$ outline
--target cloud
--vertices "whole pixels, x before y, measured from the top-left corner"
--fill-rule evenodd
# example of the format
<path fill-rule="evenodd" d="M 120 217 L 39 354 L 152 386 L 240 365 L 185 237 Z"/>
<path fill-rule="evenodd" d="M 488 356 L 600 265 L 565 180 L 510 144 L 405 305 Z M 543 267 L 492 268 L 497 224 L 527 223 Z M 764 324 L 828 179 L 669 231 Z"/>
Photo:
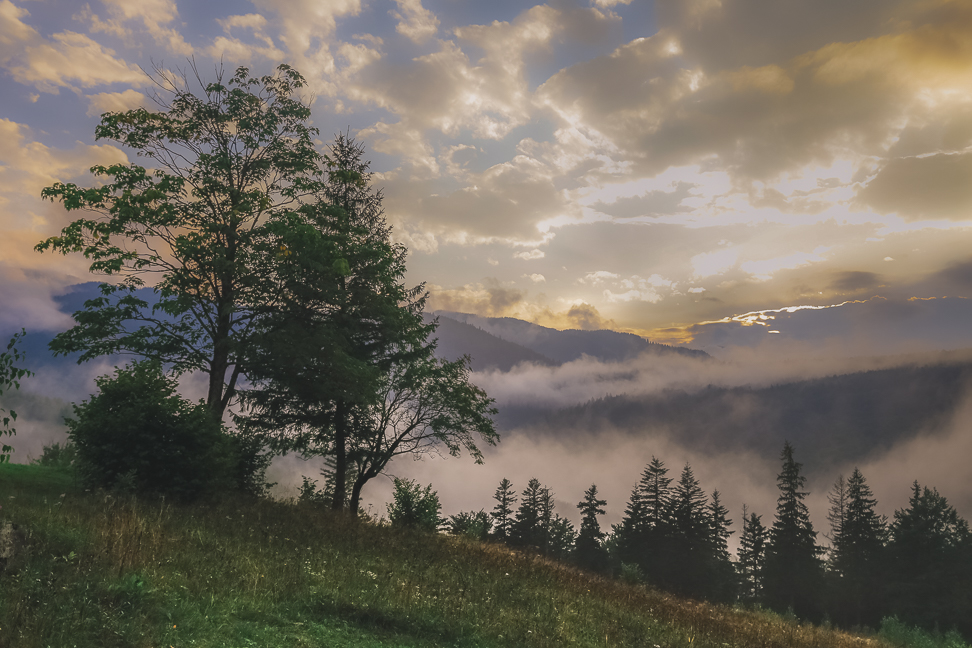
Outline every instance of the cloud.
<path fill-rule="evenodd" d="M 427 309 L 431 311 L 441 310 L 471 313 L 487 316 L 506 316 L 517 306 L 522 303 L 525 296 L 524 292 L 516 289 L 505 287 L 494 279 L 486 279 L 483 284 L 467 285 L 457 289 L 446 289 L 433 285 L 429 286 L 430 297 Z"/>
<path fill-rule="evenodd" d="M 535 283 L 542 283 L 546 281 L 544 275 L 537 273 L 528 275 L 524 274 L 523 276 L 529 279 Z"/>
<path fill-rule="evenodd" d="M 424 42 L 437 33 L 439 24 L 438 18 L 430 11 L 422 6 L 421 0 L 395 0 L 399 11 L 388 11 L 398 22 L 395 30 L 418 44 Z"/>
<path fill-rule="evenodd" d="M 736 265 L 739 255 L 739 251 L 733 247 L 721 249 L 695 255 L 690 260 L 693 270 L 694 277 L 703 278 L 724 273 L 728 270 Z"/>
<path fill-rule="evenodd" d="M 967 221 L 972 220 L 972 185 L 967 181 L 972 175 L 972 153 L 947 154 L 892 159 L 882 166 L 875 177 L 858 192 L 860 206 L 872 208 L 882 213 L 895 213 L 908 220 L 928 218 L 941 218 Z"/>
<path fill-rule="evenodd" d="M 178 20 L 178 10 L 173 0 L 142 0 L 135 2 L 124 0 L 101 0 L 107 10 L 109 18 L 104 21 L 92 12 L 87 4 L 79 17 L 89 20 L 93 32 L 104 32 L 120 37 L 133 44 L 134 34 L 132 29 L 126 25 L 138 21 L 154 40 L 157 45 L 165 47 L 171 52 L 184 56 L 190 56 L 193 52 L 192 46 L 186 42 L 178 30 L 168 25 Z"/>
<path fill-rule="evenodd" d="M 35 140 L 26 126 L 0 118 L 0 138 L 5 144 L 0 171 L 0 257 L 10 273 L 9 277 L 21 276 L 16 281 L 38 281 L 38 299 L 50 291 L 49 287 L 41 287 L 49 281 L 41 277 L 58 275 L 63 285 L 80 282 L 86 273 L 88 264 L 80 255 L 71 255 L 52 262 L 52 257 L 34 252 L 33 247 L 44 238 L 55 235 L 75 217 L 60 205 L 41 200 L 40 191 L 56 182 L 90 182 L 89 168 L 96 164 L 108 165 L 127 162 L 127 156 L 114 146 L 107 145 L 91 146 L 78 143 L 71 149 L 55 149 Z"/>
<path fill-rule="evenodd" d="M 148 98 L 142 93 L 133 89 L 129 89 L 119 93 L 112 93 L 106 92 L 88 96 L 88 108 L 86 112 L 87 116 L 98 116 L 106 112 L 121 112 L 149 106 Z"/>
<path fill-rule="evenodd" d="M 515 258 L 525 260 L 534 260 L 544 258 L 545 254 L 544 252 L 538 249 L 532 249 L 532 250 L 516 253 L 512 256 Z"/>
<path fill-rule="evenodd" d="M 269 23 L 265 17 L 259 14 L 231 15 L 230 17 L 217 20 L 226 35 L 217 37 L 206 51 L 209 56 L 220 59 L 230 59 L 241 64 L 248 62 L 256 55 L 272 61 L 281 61 L 285 56 L 284 52 L 277 47 L 272 38 L 267 32 Z M 247 42 L 234 35 L 234 31 L 248 31 L 253 37 Z"/>
<path fill-rule="evenodd" d="M 873 272 L 853 271 L 842 271 L 835 274 L 834 278 L 829 287 L 832 290 L 843 293 L 855 293 L 864 290 L 871 290 L 881 285 L 882 281 L 881 276 Z"/>
<path fill-rule="evenodd" d="M 60 88 L 77 89 L 112 83 L 124 83 L 136 86 L 147 84 L 148 78 L 138 68 L 117 58 L 113 50 L 105 48 L 86 35 L 68 31 L 58 32 L 47 39 L 22 20 L 30 15 L 27 10 L 18 7 L 8 0 L 0 0 L 0 65 L 7 70 L 16 82 L 31 85 L 41 92 L 57 94 Z"/>

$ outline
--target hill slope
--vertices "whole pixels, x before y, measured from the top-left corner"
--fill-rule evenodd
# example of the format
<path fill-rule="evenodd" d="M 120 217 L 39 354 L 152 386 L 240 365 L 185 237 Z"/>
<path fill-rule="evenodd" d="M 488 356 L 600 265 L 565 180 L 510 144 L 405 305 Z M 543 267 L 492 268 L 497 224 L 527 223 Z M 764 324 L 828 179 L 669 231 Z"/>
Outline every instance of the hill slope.
<path fill-rule="evenodd" d="M 659 354 L 674 354 L 692 357 L 709 357 L 704 351 L 652 343 L 636 335 L 608 330 L 559 330 L 541 326 L 513 318 L 488 318 L 470 314 L 437 310 L 436 315 L 474 326 L 494 336 L 527 348 L 561 363 L 572 361 L 586 355 L 605 361 L 619 361 L 633 358 L 645 352 Z"/>
<path fill-rule="evenodd" d="M 880 648 L 881 641 L 783 620 L 778 616 L 688 602 L 644 588 L 603 579 L 532 556 L 460 538 L 413 533 L 351 520 L 308 506 L 269 501 L 221 502 L 182 506 L 79 491 L 63 474 L 34 466 L 0 465 L 0 493 L 4 494 L 2 516 L 27 530 L 26 549 L 0 577 L 0 646 L 75 646 L 79 648 L 126 646 L 459 646 L 463 647 L 656 646 L 676 647 L 771 646 L 830 648 Z"/>

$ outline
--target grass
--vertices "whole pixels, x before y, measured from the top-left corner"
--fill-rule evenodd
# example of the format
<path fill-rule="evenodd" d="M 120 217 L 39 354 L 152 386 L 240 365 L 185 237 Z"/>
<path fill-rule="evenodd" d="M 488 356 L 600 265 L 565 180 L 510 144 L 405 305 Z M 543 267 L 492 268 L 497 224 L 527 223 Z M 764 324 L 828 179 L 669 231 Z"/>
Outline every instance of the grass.
<path fill-rule="evenodd" d="M 0 647 L 66 647 L 243 646 L 466 647 L 643 646 L 654 648 L 746 646 L 750 647 L 879 648 L 891 643 L 794 622 L 776 615 L 686 601 L 639 586 L 603 579 L 539 558 L 467 539 L 408 532 L 352 520 L 309 505 L 263 500 L 228 500 L 184 506 L 79 490 L 66 473 L 39 466 L 5 465 L 0 466 L 0 515 L 28 530 L 26 557 L 17 568 L 0 575 Z"/>

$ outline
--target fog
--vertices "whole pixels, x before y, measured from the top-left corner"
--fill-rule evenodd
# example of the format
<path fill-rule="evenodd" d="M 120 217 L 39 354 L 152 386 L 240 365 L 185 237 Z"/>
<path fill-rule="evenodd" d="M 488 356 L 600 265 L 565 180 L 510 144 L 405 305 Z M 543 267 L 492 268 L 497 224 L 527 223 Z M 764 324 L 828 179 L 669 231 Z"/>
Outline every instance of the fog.
<path fill-rule="evenodd" d="M 707 494 L 718 488 L 734 522 L 733 546 L 738 538 L 743 503 L 770 525 L 775 513 L 780 455 L 741 447 L 722 453 L 703 446 L 689 446 L 664 428 L 645 429 L 637 434 L 604 425 L 580 435 L 539 434 L 527 425 L 499 431 L 503 440 L 495 447 L 484 447 L 485 463 L 477 466 L 469 457 L 398 458 L 388 468 L 389 475 L 376 478 L 365 487 L 362 504 L 374 514 L 384 515 L 392 490 L 391 476 L 410 478 L 437 489 L 445 516 L 465 510 L 493 509 L 493 492 L 502 478 L 510 478 L 518 494 L 534 476 L 555 493 L 556 511 L 578 524 L 577 504 L 592 482 L 608 505 L 602 528 L 619 523 L 631 491 L 652 455 L 664 461 L 674 480 L 688 462 Z M 790 346 L 783 352 L 758 347 L 727 349 L 721 358 L 704 360 L 674 356 L 644 356 L 624 363 L 603 363 L 587 357 L 558 367 L 521 366 L 508 373 L 486 372 L 473 374 L 473 380 L 496 399 L 498 407 L 533 404 L 556 408 L 582 403 L 600 396 L 623 394 L 659 394 L 668 389 L 693 390 L 709 386 L 766 386 L 795 380 L 890 367 L 972 359 L 970 353 L 960 353 L 844 358 Z M 972 453 L 972 391 L 944 422 L 929 428 L 858 464 L 878 499 L 878 511 L 886 516 L 907 505 L 913 480 L 937 489 L 968 519 L 972 514 L 972 486 L 969 482 L 967 462 Z M 70 413 L 69 403 L 87 399 L 94 390 L 94 377 L 112 372 L 114 363 L 103 361 L 74 366 L 42 367 L 36 375 L 23 381 L 23 392 L 10 392 L 2 403 L 19 411 L 13 461 L 21 463 L 40 455 L 44 445 L 67 439 L 63 416 Z M 855 466 L 851 460 L 826 466 L 806 465 L 808 502 L 820 544 L 826 544 L 826 495 L 838 475 L 848 476 Z M 269 474 L 278 497 L 293 497 L 303 474 L 319 480 L 320 460 L 305 461 L 293 455 L 276 458 Z M 205 393 L 205 377 L 188 375 L 179 380 L 182 394 L 196 401 Z M 811 449 L 795 447 L 798 462 Z"/>

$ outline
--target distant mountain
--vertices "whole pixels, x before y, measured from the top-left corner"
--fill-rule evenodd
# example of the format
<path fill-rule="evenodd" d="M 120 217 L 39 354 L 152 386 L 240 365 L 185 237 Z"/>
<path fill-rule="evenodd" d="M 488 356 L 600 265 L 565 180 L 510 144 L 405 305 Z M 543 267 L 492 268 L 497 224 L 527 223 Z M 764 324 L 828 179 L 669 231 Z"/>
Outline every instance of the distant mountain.
<path fill-rule="evenodd" d="M 633 358 L 645 352 L 657 354 L 675 354 L 698 358 L 709 357 L 704 351 L 653 343 L 636 335 L 608 330 L 558 330 L 512 318 L 489 318 L 476 315 L 446 311 L 435 311 L 435 315 L 470 325 L 503 340 L 519 345 L 561 363 L 572 361 L 586 355 L 605 361 L 621 361 Z"/>
<path fill-rule="evenodd" d="M 449 317 L 441 316 L 438 319 L 439 325 L 434 335 L 438 340 L 436 355 L 449 360 L 457 359 L 463 355 L 468 355 L 472 358 L 471 366 L 474 371 L 482 371 L 492 369 L 508 371 L 518 364 L 525 362 L 546 366 L 555 366 L 560 363 L 530 349 L 499 338 L 469 324 L 463 323 Z M 426 315 L 427 319 L 431 319 L 432 315 Z"/>
<path fill-rule="evenodd" d="M 648 396 L 617 395 L 556 411 L 524 408 L 501 413 L 504 428 L 530 424 L 530 434 L 565 437 L 597 434 L 606 429 L 623 431 L 634 436 L 651 436 L 655 431 L 683 446 L 714 454 L 732 450 L 752 449 L 767 457 L 777 453 L 787 439 L 797 448 L 809 472 L 828 468 L 836 462 L 856 461 L 885 452 L 895 443 L 934 430 L 949 421 L 972 385 L 972 362 L 921 366 L 905 366 L 788 383 L 764 388 L 742 387 L 728 388 L 710 387 L 694 392 L 671 390 Z"/>

